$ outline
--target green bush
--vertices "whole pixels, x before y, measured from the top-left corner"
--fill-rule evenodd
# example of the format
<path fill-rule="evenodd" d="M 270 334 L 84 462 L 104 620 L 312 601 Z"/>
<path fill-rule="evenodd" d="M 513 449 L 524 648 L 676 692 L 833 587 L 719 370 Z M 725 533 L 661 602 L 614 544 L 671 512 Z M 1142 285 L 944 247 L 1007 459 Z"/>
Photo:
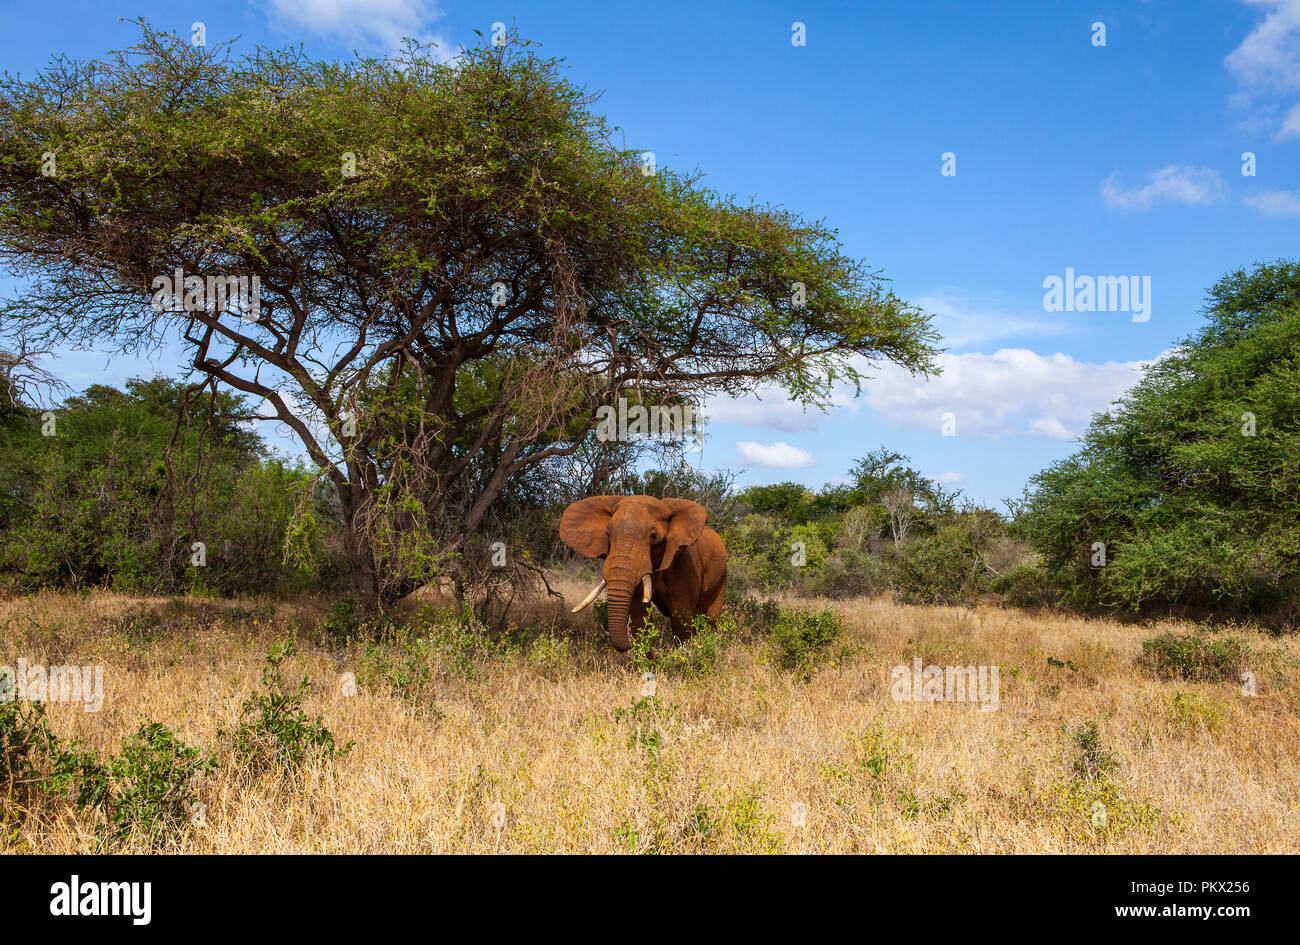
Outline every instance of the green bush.
<path fill-rule="evenodd" d="M 1090 782 L 1107 780 L 1119 767 L 1119 762 L 1115 757 L 1102 743 L 1097 721 L 1090 721 L 1077 726 L 1068 733 L 1075 749 L 1075 754 L 1071 764 L 1072 773 L 1077 781 Z"/>
<path fill-rule="evenodd" d="M 75 751 L 63 747 L 49 728 L 42 704 L 16 701 L 11 696 L 0 702 L 0 828 L 12 838 L 32 810 L 46 799 L 66 793 L 80 771 L 79 757 Z"/>
<path fill-rule="evenodd" d="M 931 604 L 965 603 L 987 587 L 986 574 L 974 537 L 968 529 L 959 525 L 946 525 L 932 534 L 921 536 L 904 544 L 898 556 L 897 587 L 900 599 L 908 603 Z"/>
<path fill-rule="evenodd" d="M 358 605 L 352 597 L 338 599 L 322 623 L 321 628 L 322 643 L 327 646 L 344 646 L 350 641 L 359 637 L 362 631 L 363 623 Z"/>
<path fill-rule="evenodd" d="M 805 594 L 835 599 L 875 595 L 890 589 L 891 572 L 888 563 L 880 557 L 851 548 L 845 548 L 825 558 L 816 574 L 810 577 L 799 589 Z"/>
<path fill-rule="evenodd" d="M 1277 615 L 1277 623 L 1293 620 L 1300 589 L 1300 536 L 1295 497 L 1300 494 L 1300 360 L 1300 263 L 1283 261 L 1230 273 L 1210 289 L 1203 327 L 1145 370 L 1141 382 L 1105 413 L 1095 416 L 1078 453 L 1033 477 L 1017 526 L 1043 556 L 1046 568 L 1072 605 L 1152 613 L 1175 609 Z"/>
<path fill-rule="evenodd" d="M 102 761 L 96 753 L 82 750 L 75 741 L 65 745 L 49 729 L 41 703 L 0 702 L 0 826 L 13 841 L 19 827 L 35 808 L 71 802 L 81 809 L 99 811 L 105 819 L 95 830 L 103 846 L 136 838 L 157 849 L 188 823 L 196 800 L 195 781 L 215 767 L 215 760 L 184 744 L 162 723 L 145 724 L 123 741 L 121 754 Z"/>
<path fill-rule="evenodd" d="M 337 554 L 326 554 L 324 532 L 333 512 L 311 473 L 266 457 L 261 441 L 245 424 L 250 412 L 240 398 L 224 393 L 188 401 L 180 383 L 159 378 L 129 381 L 123 391 L 97 384 L 53 410 L 54 435 L 42 435 L 42 414 L 25 408 L 0 421 L 0 572 L 21 586 L 109 586 L 126 592 L 238 592 L 306 589 L 337 577 Z M 202 543 L 202 564 L 195 563 L 195 543 Z"/>
<path fill-rule="evenodd" d="M 817 612 L 784 610 L 770 636 L 769 644 L 775 664 L 808 680 L 828 655 L 831 645 L 843 636 L 844 628 L 841 620 L 835 612 L 828 609 Z"/>
<path fill-rule="evenodd" d="M 152 848 L 158 847 L 190 821 L 197 798 L 194 781 L 216 768 L 216 759 L 203 755 L 198 748 L 186 746 L 162 723 L 142 725 L 130 738 L 123 739 L 121 754 L 102 764 L 90 758 L 83 759 L 79 804 L 103 809 L 108 821 L 99 831 L 102 841 L 124 841 L 133 836 L 142 839 Z"/>
<path fill-rule="evenodd" d="M 745 637 L 766 636 L 775 627 L 781 616 L 780 606 L 773 600 L 760 600 L 756 597 L 733 590 L 729 580 L 725 601 L 725 610 L 733 616 L 738 632 Z"/>
<path fill-rule="evenodd" d="M 1225 681 L 1238 679 L 1249 653 L 1242 641 L 1231 637 L 1210 638 L 1200 635 L 1168 633 L 1143 641 L 1141 663 L 1161 678 L 1173 678 L 1191 681 Z"/>
<path fill-rule="evenodd" d="M 995 579 L 992 586 L 993 590 L 1005 604 L 1018 607 L 1036 607 L 1047 606 L 1060 599 L 1060 591 L 1052 585 L 1048 574 L 1039 565 L 1018 565 L 1010 568 Z"/>
<path fill-rule="evenodd" d="M 302 708 L 302 700 L 311 692 L 311 681 L 304 676 L 295 688 L 286 688 L 281 666 L 295 651 L 292 641 L 275 644 L 267 655 L 261 678 L 265 693 L 251 695 L 242 705 L 239 724 L 234 731 L 220 733 L 231 742 L 235 756 L 240 765 L 255 771 L 277 770 L 283 773 L 295 772 L 312 759 L 341 757 L 351 750 L 352 742 L 336 748 L 335 738 L 319 717 L 311 720 Z"/>

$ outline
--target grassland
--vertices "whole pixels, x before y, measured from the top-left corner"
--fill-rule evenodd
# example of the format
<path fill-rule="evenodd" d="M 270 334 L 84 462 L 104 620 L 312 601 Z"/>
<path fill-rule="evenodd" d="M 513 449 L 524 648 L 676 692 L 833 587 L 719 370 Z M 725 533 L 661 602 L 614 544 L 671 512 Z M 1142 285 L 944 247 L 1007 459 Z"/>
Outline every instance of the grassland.
<path fill-rule="evenodd" d="M 160 722 L 219 762 L 195 784 L 207 816 L 169 835 L 162 849 L 180 852 L 937 852 L 1300 852 L 1300 660 L 1295 639 L 1240 627 L 1207 632 L 1173 622 L 1140 625 L 996 608 L 908 607 L 880 599 L 784 602 L 789 606 L 837 611 L 845 632 L 813 654 L 804 671 L 783 668 L 770 636 L 749 626 L 679 653 L 659 644 L 653 695 L 634 657 L 608 649 L 587 613 L 571 618 L 558 601 L 537 601 L 514 617 L 520 629 L 503 642 L 430 613 L 375 640 L 328 637 L 323 603 L 143 598 L 96 592 L 84 595 L 46 593 L 0 600 L 0 663 L 102 664 L 107 688 L 102 712 L 50 703 L 48 717 L 56 734 L 107 754 L 144 722 Z M 235 728 L 275 640 L 298 640 L 285 675 L 314 681 L 303 706 L 353 749 L 289 773 L 242 764 L 219 731 Z M 987 713 L 970 703 L 893 701 L 889 670 L 916 658 L 938 665 L 998 665 L 1000 707 Z M 2 852 L 73 852 L 95 848 L 96 816 L 53 800 L 34 809 L 0 844 Z M 1142 641 L 1165 634 L 1232 640 L 1231 664 L 1216 677 L 1144 658 Z M 1258 695 L 1244 696 L 1238 674 L 1254 673 Z M 572 601 L 585 586 L 560 584 Z M 113 849 L 139 848 L 129 837 Z"/>

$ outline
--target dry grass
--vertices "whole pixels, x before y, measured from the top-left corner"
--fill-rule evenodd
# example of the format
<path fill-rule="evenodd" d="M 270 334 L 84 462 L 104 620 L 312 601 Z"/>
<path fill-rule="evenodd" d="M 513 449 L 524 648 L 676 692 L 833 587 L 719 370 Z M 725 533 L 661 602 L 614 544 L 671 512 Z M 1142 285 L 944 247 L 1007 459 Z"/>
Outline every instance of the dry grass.
<path fill-rule="evenodd" d="M 546 630 L 496 651 L 419 630 L 381 644 L 319 645 L 322 606 L 265 601 L 215 602 L 131 598 L 103 593 L 77 597 L 51 594 L 0 601 L 0 663 L 104 664 L 108 696 L 97 715 L 69 705 L 48 706 L 55 731 L 106 752 L 146 720 L 165 722 L 186 742 L 217 753 L 222 767 L 199 783 L 208 823 L 184 830 L 168 848 L 183 852 L 1300 852 L 1300 732 L 1295 641 L 1239 630 L 1251 652 L 1259 696 L 1244 698 L 1238 684 L 1161 681 L 1139 666 L 1142 639 L 1170 629 L 1005 610 L 907 607 L 880 600 L 796 603 L 839 610 L 853 646 L 803 681 L 773 665 L 762 637 L 730 641 L 714 672 L 687 677 L 663 671 L 657 682 L 658 707 L 641 702 L 641 677 L 593 633 L 589 615 L 572 625 L 558 603 L 537 604 L 521 623 Z M 234 724 L 274 639 L 291 633 L 300 641 L 288 675 L 308 674 L 317 684 L 305 707 L 356 748 L 338 760 L 315 763 L 293 779 L 238 769 L 215 731 Z M 897 703 L 890 698 L 890 669 L 919 655 L 926 663 L 1000 666 L 1001 708 L 986 713 L 971 704 Z M 90 846 L 95 824 L 64 804 L 34 815 L 2 851 L 74 852 Z M 1072 775 L 1077 725 L 1096 721 L 1103 750 L 1119 763 L 1111 780 L 1090 785 Z M 143 607 L 161 614 L 165 625 L 143 633 L 119 618 Z M 345 671 L 357 675 L 360 693 L 348 698 L 337 684 Z M 504 805 L 505 826 L 493 825 L 492 805 Z M 1106 824 L 1093 823 L 1097 803 L 1106 809 Z"/>

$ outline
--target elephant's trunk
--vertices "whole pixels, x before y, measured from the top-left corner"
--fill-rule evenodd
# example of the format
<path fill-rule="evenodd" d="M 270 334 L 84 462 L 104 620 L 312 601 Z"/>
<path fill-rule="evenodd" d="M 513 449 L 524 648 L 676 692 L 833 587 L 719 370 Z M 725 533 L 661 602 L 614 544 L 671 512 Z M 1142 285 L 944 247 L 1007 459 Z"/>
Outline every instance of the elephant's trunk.
<path fill-rule="evenodd" d="M 631 647 L 631 634 L 640 628 L 629 626 L 633 594 L 642 595 L 642 577 L 649 572 L 648 553 L 643 561 L 639 560 L 641 556 L 636 554 L 622 554 L 612 553 L 607 560 L 604 575 L 607 582 L 607 629 L 612 644 L 618 651 L 625 651 Z"/>
<path fill-rule="evenodd" d="M 629 631 L 629 616 L 631 585 L 616 590 L 611 584 L 607 598 L 607 628 L 611 642 L 616 650 L 625 651 L 631 647 L 631 639 Z"/>

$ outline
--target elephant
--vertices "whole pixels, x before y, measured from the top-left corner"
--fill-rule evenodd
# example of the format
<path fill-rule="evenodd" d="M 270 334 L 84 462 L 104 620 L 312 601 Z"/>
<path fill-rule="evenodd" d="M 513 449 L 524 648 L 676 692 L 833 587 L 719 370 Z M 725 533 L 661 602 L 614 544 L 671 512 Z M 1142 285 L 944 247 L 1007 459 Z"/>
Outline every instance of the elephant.
<path fill-rule="evenodd" d="M 561 516 L 558 534 L 571 549 L 585 556 L 604 559 L 603 579 L 572 612 L 576 613 L 590 605 L 603 589 L 607 588 L 607 630 L 614 649 L 625 652 L 632 645 L 629 630 L 641 628 L 650 601 L 669 618 L 674 636 L 681 642 L 691 636 L 693 617 L 704 614 L 712 621 L 720 614 L 725 596 L 727 553 L 720 535 L 706 525 L 708 510 L 695 502 L 677 498 L 661 499 L 645 495 L 621 496 L 604 495 L 582 499 L 570 505 Z"/>

